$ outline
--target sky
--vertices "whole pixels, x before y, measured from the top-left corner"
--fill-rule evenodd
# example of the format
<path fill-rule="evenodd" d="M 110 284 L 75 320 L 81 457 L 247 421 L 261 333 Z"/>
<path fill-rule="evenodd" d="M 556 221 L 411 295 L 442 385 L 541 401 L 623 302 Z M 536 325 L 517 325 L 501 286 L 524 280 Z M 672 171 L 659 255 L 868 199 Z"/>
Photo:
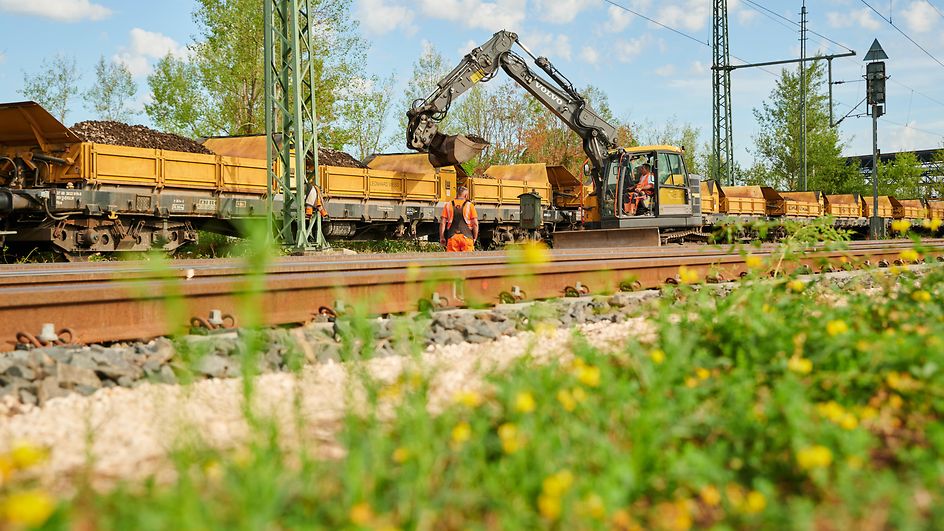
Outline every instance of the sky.
<path fill-rule="evenodd" d="M 710 68 L 711 0 L 352 0 L 352 12 L 369 47 L 364 73 L 384 77 L 395 74 L 400 88 L 404 87 L 423 48 L 432 45 L 452 64 L 499 29 L 514 30 L 533 53 L 546 56 L 579 87 L 593 84 L 607 94 L 612 111 L 621 119 L 659 127 L 667 121 L 689 123 L 700 129 L 703 142 L 710 141 L 712 97 Z M 833 60 L 833 80 L 850 82 L 834 86 L 836 117 L 847 114 L 865 96 L 863 57 L 875 37 L 888 53 L 888 112 L 879 122 L 879 147 L 883 152 L 944 147 L 944 5 L 944 0 L 807 0 L 809 29 L 821 35 L 809 34 L 808 54 L 845 52 L 843 45 L 856 51 L 858 56 Z M 138 108 L 148 99 L 146 79 L 158 59 L 168 53 L 183 54 L 198 31 L 191 17 L 196 2 L 184 0 L 0 0 L 0 102 L 19 101 L 24 73 L 37 71 L 42 63 L 59 53 L 77 58 L 83 91 L 93 82 L 94 65 L 100 57 L 127 64 L 139 85 Z M 728 0 L 732 63 L 780 60 L 800 57 L 799 26 L 801 0 Z M 740 69 L 732 73 L 732 87 L 735 157 L 746 167 L 753 159 L 750 148 L 758 127 L 752 110 L 761 106 L 774 87 L 780 67 Z M 871 154 L 871 120 L 850 116 L 840 125 L 846 155 Z M 66 122 L 95 118 L 77 99 Z M 143 113 L 134 120 L 149 124 Z"/>

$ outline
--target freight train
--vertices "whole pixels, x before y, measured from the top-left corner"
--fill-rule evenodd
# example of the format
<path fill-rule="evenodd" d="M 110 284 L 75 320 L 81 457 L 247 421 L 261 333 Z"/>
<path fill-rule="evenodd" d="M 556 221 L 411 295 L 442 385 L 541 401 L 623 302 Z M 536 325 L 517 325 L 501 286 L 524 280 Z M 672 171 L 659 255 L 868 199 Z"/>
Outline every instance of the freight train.
<path fill-rule="evenodd" d="M 867 227 L 872 203 L 856 195 L 837 196 L 808 192 L 778 192 L 766 187 L 723 187 L 687 173 L 679 149 L 668 145 L 620 149 L 621 170 L 612 172 L 601 206 L 590 177 L 577 177 L 563 167 L 540 164 L 493 166 L 481 176 L 469 176 L 458 166 L 434 168 L 425 154 L 376 155 L 363 167 L 320 166 L 311 181 L 320 190 L 326 214 L 324 231 L 329 240 L 400 238 L 437 239 L 441 206 L 454 198 L 457 187 L 468 186 L 480 216 L 482 245 L 488 247 L 538 235 L 558 244 L 564 234 L 576 235 L 577 245 L 591 245 L 595 235 L 608 230 L 592 226 L 603 211 L 630 226 L 658 225 L 658 242 L 702 236 L 725 222 L 765 219 L 810 219 L 828 215 L 841 227 Z M 242 221 L 264 218 L 269 210 L 264 137 L 209 138 L 203 143 L 215 154 L 202 154 L 85 142 L 34 102 L 0 104 L 0 239 L 15 252 L 25 254 L 37 247 L 51 248 L 74 260 L 91 254 L 161 249 L 173 251 L 197 239 L 199 229 L 238 236 Z M 878 214 L 887 220 L 908 219 L 916 223 L 944 218 L 944 201 L 899 200 L 882 196 Z M 631 184 L 632 167 L 649 163 L 656 177 L 656 187 L 645 216 L 627 216 L 620 199 Z M 278 213 L 281 196 L 276 192 L 270 199 Z M 534 198 L 525 209 L 521 196 Z"/>

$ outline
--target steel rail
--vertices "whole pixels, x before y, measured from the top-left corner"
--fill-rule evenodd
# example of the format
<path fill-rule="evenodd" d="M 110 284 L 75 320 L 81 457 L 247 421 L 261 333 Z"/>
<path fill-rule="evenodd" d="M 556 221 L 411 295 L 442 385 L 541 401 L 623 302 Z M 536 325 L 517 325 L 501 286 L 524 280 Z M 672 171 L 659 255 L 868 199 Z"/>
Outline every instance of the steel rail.
<path fill-rule="evenodd" d="M 435 254 L 420 256 L 377 255 L 333 257 L 291 257 L 275 261 L 264 274 L 253 276 L 239 260 L 172 263 L 162 272 L 141 263 L 120 263 L 99 269 L 100 264 L 17 267 L 15 272 L 4 271 L 0 289 L 0 351 L 14 348 L 20 331 L 36 336 L 44 323 L 52 323 L 55 329 L 71 328 L 79 340 L 90 343 L 143 339 L 175 333 L 196 318 L 206 319 L 214 310 L 246 322 L 255 313 L 259 324 L 276 326 L 308 322 L 320 312 L 356 308 L 370 314 L 411 312 L 422 306 L 490 306 L 508 299 L 536 300 L 585 293 L 610 293 L 629 288 L 656 288 L 675 279 L 683 265 L 701 279 L 734 279 L 748 271 L 745 254 L 724 249 L 688 248 L 638 250 L 555 251 L 532 256 L 532 263 L 527 263 L 526 256 L 503 253 L 479 253 L 468 255 Z M 804 265 L 814 271 L 844 262 L 859 266 L 865 263 L 894 262 L 903 250 L 914 247 L 911 241 L 892 242 L 859 242 L 843 250 L 814 250 L 783 266 L 791 270 Z M 770 261 L 780 256 L 775 246 L 746 249 L 755 256 Z M 944 256 L 944 240 L 924 242 L 928 258 Z M 187 279 L 181 272 L 191 268 L 200 270 Z M 257 281 L 258 292 L 250 286 Z"/>

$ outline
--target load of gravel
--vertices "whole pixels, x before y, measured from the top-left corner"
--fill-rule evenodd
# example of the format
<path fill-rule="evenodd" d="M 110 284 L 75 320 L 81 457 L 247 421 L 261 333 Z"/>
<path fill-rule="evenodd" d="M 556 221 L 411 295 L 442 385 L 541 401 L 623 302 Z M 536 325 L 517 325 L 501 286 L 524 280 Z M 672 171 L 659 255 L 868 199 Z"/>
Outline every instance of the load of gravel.
<path fill-rule="evenodd" d="M 93 121 L 78 122 L 70 128 L 75 134 L 87 142 L 140 148 L 168 150 L 200 154 L 214 154 L 198 142 L 179 135 L 157 131 L 141 125 L 131 125 L 114 121 Z"/>
<path fill-rule="evenodd" d="M 319 166 L 331 166 L 357 168 L 366 168 L 368 167 L 348 153 L 328 148 L 319 147 Z"/>

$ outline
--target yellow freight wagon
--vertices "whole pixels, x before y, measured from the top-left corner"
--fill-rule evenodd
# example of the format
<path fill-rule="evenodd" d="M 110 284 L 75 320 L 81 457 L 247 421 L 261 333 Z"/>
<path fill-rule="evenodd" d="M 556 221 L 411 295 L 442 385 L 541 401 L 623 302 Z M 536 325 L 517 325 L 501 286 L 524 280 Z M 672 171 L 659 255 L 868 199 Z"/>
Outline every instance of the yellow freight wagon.
<path fill-rule="evenodd" d="M 809 192 L 779 192 L 784 201 L 784 207 L 785 215 L 791 217 L 813 218 L 822 216 L 825 209 L 823 196 L 819 192 L 811 191 Z"/>

